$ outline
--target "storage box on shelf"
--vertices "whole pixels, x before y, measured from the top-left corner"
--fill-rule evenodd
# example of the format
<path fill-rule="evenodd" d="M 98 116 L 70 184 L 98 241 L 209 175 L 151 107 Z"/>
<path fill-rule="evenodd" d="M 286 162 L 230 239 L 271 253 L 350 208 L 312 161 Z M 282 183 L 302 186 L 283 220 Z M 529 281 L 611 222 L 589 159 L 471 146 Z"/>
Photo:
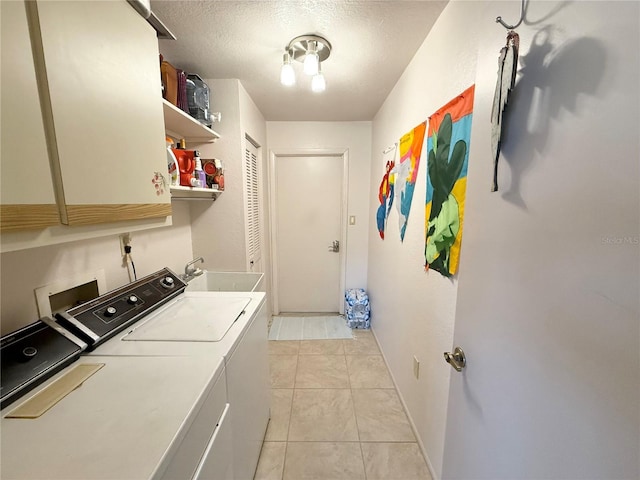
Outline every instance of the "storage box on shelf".
<path fill-rule="evenodd" d="M 219 134 L 204 125 L 163 98 L 163 107 L 165 123 L 165 130 L 167 135 L 173 138 L 184 138 L 188 147 L 196 146 L 214 142 L 220 138 Z M 171 186 L 171 193 L 172 199 L 211 199 L 215 200 L 223 191 L 207 188 L 201 188 L 182 186 Z"/>

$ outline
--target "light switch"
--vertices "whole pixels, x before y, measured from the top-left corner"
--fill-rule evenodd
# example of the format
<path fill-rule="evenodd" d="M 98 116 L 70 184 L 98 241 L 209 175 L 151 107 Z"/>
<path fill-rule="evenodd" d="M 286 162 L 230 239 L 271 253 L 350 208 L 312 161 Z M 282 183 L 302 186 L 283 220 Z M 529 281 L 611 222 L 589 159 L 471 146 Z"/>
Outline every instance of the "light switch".
<path fill-rule="evenodd" d="M 349 219 L 349 225 L 355 225 L 356 223 L 356 217 L 354 216 L 350 216 Z"/>

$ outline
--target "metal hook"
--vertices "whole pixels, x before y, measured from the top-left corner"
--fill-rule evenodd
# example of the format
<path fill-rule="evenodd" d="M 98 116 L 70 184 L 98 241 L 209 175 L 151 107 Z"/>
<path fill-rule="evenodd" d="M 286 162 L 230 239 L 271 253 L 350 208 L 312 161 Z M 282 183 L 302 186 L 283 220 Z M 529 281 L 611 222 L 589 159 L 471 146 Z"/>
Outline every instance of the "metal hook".
<path fill-rule="evenodd" d="M 496 23 L 500 23 L 501 25 L 507 29 L 511 30 L 516 28 L 522 23 L 524 19 L 525 9 L 525 0 L 521 0 L 521 12 L 520 19 L 517 24 L 513 25 L 509 25 L 507 24 L 503 21 L 501 16 L 496 17 Z"/>
<path fill-rule="evenodd" d="M 382 154 L 386 154 L 392 151 L 397 148 L 398 143 L 394 143 L 394 144 L 388 147 L 382 151 Z"/>

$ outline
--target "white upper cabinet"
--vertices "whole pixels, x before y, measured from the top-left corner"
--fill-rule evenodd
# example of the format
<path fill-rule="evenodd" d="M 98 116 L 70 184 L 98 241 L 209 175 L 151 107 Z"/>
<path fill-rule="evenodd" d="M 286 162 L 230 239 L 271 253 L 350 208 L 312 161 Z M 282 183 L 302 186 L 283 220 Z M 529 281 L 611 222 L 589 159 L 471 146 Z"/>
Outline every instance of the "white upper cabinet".
<path fill-rule="evenodd" d="M 54 184 L 59 197 L 62 224 L 83 225 L 170 216 L 171 208 L 167 171 L 158 45 L 155 31 L 125 0 L 112 1 L 49 1 L 27 2 L 27 12 L 31 23 L 35 62 L 39 80 L 45 126 L 47 130 Z"/>
<path fill-rule="evenodd" d="M 3 232 L 30 229 L 44 228 L 60 223 L 52 181 L 35 71 L 24 2 L 1 1 L 0 6 L 1 30 L 1 79 L 0 84 L 1 134 L 0 219 L 0 227 Z"/>

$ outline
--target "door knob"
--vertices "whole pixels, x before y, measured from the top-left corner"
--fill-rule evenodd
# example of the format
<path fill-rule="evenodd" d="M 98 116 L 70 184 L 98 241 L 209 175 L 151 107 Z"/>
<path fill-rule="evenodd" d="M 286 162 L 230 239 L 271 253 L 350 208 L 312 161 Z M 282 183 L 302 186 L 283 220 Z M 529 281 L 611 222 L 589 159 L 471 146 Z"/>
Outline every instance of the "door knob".
<path fill-rule="evenodd" d="M 466 358 L 463 350 L 459 347 L 455 347 L 453 353 L 448 352 L 444 352 L 444 360 L 448 363 L 458 372 L 462 371 L 462 370 L 466 365 Z"/>
<path fill-rule="evenodd" d="M 330 246 L 329 245 L 328 250 L 329 252 L 338 253 L 339 251 L 339 242 L 338 240 L 334 240 Z"/>

